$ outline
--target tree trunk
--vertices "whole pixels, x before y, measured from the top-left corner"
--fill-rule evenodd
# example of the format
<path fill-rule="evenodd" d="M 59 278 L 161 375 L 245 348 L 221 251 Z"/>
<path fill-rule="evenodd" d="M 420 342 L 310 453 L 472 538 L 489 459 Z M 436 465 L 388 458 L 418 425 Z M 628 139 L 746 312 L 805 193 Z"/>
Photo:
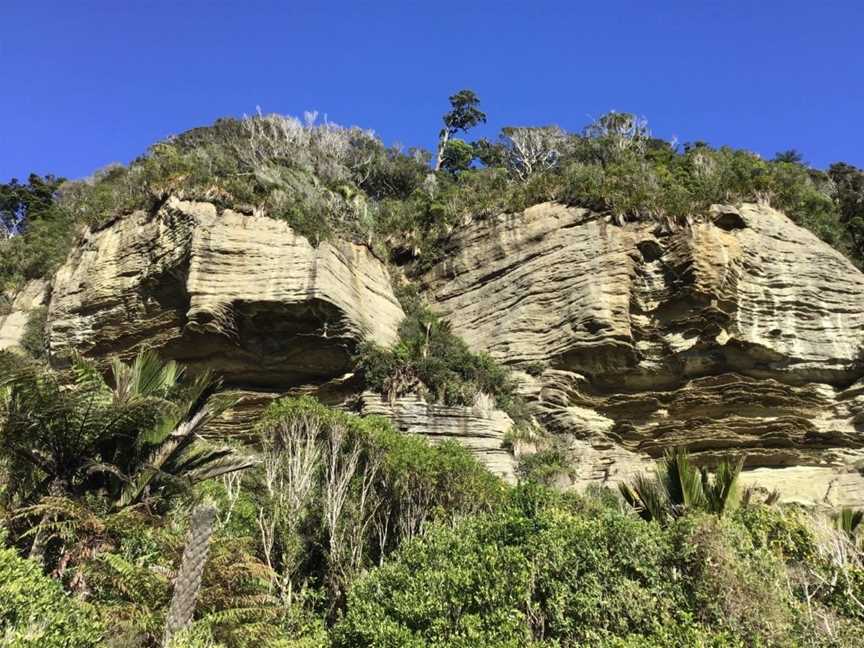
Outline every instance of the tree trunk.
<path fill-rule="evenodd" d="M 50 514 L 44 513 L 38 524 L 37 528 L 31 548 L 28 554 L 28 558 L 33 560 L 41 565 L 44 565 L 45 537 L 43 529 L 45 524 L 49 521 Z M 48 491 L 49 497 L 63 497 L 66 493 L 66 481 L 57 476 L 50 484 Z"/>
<path fill-rule="evenodd" d="M 443 161 L 444 152 L 450 136 L 450 132 L 445 128 L 440 132 L 439 141 L 434 171 L 439 171 Z"/>
<path fill-rule="evenodd" d="M 213 530 L 217 509 L 212 503 L 204 502 L 192 512 L 190 529 L 185 546 L 181 565 L 175 580 L 173 596 L 165 627 L 164 646 L 169 646 L 172 637 L 187 627 L 192 620 L 209 548 L 209 543 Z"/>

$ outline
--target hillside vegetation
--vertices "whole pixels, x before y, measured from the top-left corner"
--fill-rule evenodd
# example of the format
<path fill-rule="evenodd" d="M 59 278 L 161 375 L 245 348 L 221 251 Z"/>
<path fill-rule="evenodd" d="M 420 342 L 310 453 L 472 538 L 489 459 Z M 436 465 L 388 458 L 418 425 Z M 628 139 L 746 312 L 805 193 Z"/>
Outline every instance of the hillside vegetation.
<path fill-rule="evenodd" d="M 455 442 L 436 446 L 395 431 L 386 420 L 331 410 L 309 397 L 278 399 L 261 416 L 255 446 L 212 445 L 196 433 L 227 402 L 200 398 L 215 386 L 208 376 L 195 377 L 145 351 L 130 365 L 114 360 L 104 373 L 83 359 L 61 373 L 4 353 L 0 395 L 0 501 L 6 549 L 0 550 L 0 618 L 5 643 L 14 646 L 443 646 L 853 646 L 864 629 L 864 574 L 861 511 L 842 510 L 833 518 L 773 504 L 773 498 L 737 486 L 741 462 L 723 463 L 713 474 L 693 467 L 684 452 L 671 453 L 652 477 L 644 476 L 622 489 L 623 499 L 607 489 L 564 495 L 545 486 L 543 476 L 526 471 L 519 486 L 506 486 Z"/>
<path fill-rule="evenodd" d="M 315 113 L 302 120 L 273 114 L 221 119 L 211 126 L 192 130 L 158 143 L 128 166 L 111 166 L 80 182 L 32 175 L 26 184 L 13 181 L 0 187 L 0 224 L 5 235 L 0 247 L 0 285 L 8 288 L 51 271 L 63 259 L 80 224 L 98 225 L 136 209 L 154 210 L 169 195 L 212 201 L 226 207 L 253 210 L 287 222 L 315 242 L 339 235 L 367 243 L 385 259 L 422 268 L 440 257 L 453 230 L 471 219 L 519 210 L 544 201 L 555 200 L 608 213 L 618 222 L 652 218 L 674 227 L 702 217 L 710 204 L 764 200 L 860 264 L 864 261 L 864 172 L 840 161 L 825 171 L 810 168 L 793 149 L 766 161 L 747 151 L 693 142 L 682 145 L 653 137 L 646 122 L 632 114 L 612 112 L 591 123 L 580 133 L 569 133 L 555 126 L 503 128 L 499 139 L 468 142 L 454 136 L 486 119 L 474 94 L 465 90 L 451 97 L 452 110 L 444 115 L 439 171 L 429 172 L 430 153 L 420 149 L 387 148 L 371 131 L 317 122 Z"/>
<path fill-rule="evenodd" d="M 670 450 L 651 472 L 613 489 L 561 494 L 553 486 L 567 459 L 552 442 L 521 463 L 517 485 L 505 484 L 454 441 L 437 445 L 400 433 L 386 419 L 330 408 L 308 396 L 275 399 L 260 415 L 250 444 L 203 435 L 207 425 L 237 403 L 208 372 L 195 374 L 144 349 L 135 358 L 92 360 L 73 355 L 67 368 L 50 367 L 41 338 L 45 311 L 32 316 L 22 355 L 0 350 L 0 644 L 18 647 L 310 648 L 635 647 L 857 646 L 864 628 L 864 511 L 819 512 L 777 504 L 777 495 L 739 486 L 743 458 L 731 455 L 710 470 L 696 465 L 683 450 Z M 357 380 L 390 399 L 411 393 L 451 406 L 485 405 L 506 410 L 515 422 L 509 442 L 542 438 L 509 370 L 470 347 L 423 300 L 411 279 L 447 254 L 449 236 L 470 221 L 552 200 L 592 209 L 617 224 L 646 219 L 671 230 L 704 218 L 710 204 L 761 200 L 781 210 L 859 264 L 864 263 L 864 173 L 846 164 L 813 170 L 792 150 L 767 161 L 749 152 L 695 142 L 681 146 L 652 137 L 643 119 L 613 111 L 573 134 L 552 126 L 504 128 L 498 141 L 459 139 L 486 118 L 472 91 L 453 95 L 435 153 L 387 148 L 369 131 L 273 115 L 221 120 L 159 143 L 130 165 L 110 167 L 81 182 L 38 176 L 0 186 L 0 310 L 25 280 L 50 276 L 66 256 L 83 226 L 99 228 L 137 209 L 155 213 L 171 195 L 284 220 L 315 244 L 342 237 L 367 245 L 401 278 L 396 293 L 406 314 L 392 347 L 362 343 L 354 359 Z"/>

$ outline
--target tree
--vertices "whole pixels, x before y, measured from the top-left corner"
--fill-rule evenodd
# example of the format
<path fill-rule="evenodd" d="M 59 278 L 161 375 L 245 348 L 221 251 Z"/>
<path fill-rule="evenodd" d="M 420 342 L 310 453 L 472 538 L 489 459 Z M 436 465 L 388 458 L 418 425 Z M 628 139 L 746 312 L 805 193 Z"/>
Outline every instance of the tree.
<path fill-rule="evenodd" d="M 439 143 L 434 171 L 439 171 L 443 163 L 445 153 L 448 143 L 454 134 L 460 131 L 466 132 L 471 128 L 486 121 L 486 114 L 479 110 L 479 99 L 473 91 L 464 89 L 449 97 L 452 110 L 443 116 L 444 127 L 439 134 Z"/>
<path fill-rule="evenodd" d="M 636 476 L 631 483 L 619 483 L 619 492 L 644 520 L 654 520 L 663 523 L 694 511 L 703 511 L 719 515 L 734 512 L 740 502 L 741 494 L 738 484 L 738 478 L 743 467 L 743 457 L 733 461 L 723 460 L 712 477 L 704 466 L 700 469 L 693 465 L 686 450 L 682 448 L 675 448 L 667 451 L 657 466 L 656 476 L 652 478 L 643 474 Z"/>
<path fill-rule="evenodd" d="M 460 139 L 453 139 L 447 143 L 443 155 L 441 166 L 444 170 L 449 172 L 455 175 L 470 168 L 475 156 L 475 150 L 471 145 Z"/>
<path fill-rule="evenodd" d="M 26 228 L 27 223 L 48 217 L 54 202 L 54 196 L 57 190 L 64 180 L 52 175 L 40 176 L 36 174 L 30 174 L 26 185 L 21 183 L 16 179 L 12 179 L 8 184 L 0 184 L 0 238 L 7 238 L 20 233 Z"/>
<path fill-rule="evenodd" d="M 631 113 L 618 112 L 613 110 L 597 119 L 585 129 L 585 136 L 589 142 L 594 144 L 596 159 L 605 166 L 610 163 L 627 150 L 634 150 L 638 153 L 643 153 L 646 143 L 650 138 L 650 133 L 646 120 Z"/>
<path fill-rule="evenodd" d="M 210 541 L 217 513 L 216 507 L 211 502 L 203 502 L 190 515 L 190 526 L 180 568 L 175 579 L 173 596 L 166 621 L 163 645 L 170 646 L 172 637 L 189 626 L 192 620 L 201 584 L 203 573 L 209 550 Z"/>
<path fill-rule="evenodd" d="M 785 163 L 803 165 L 805 164 L 802 154 L 798 151 L 794 149 L 790 149 L 776 153 L 772 161 L 779 163 Z"/>
<path fill-rule="evenodd" d="M 849 235 L 859 256 L 864 258 L 864 171 L 843 162 L 832 164 L 828 170 L 828 174 L 835 185 L 835 197 L 840 213 L 840 219 Z"/>
<path fill-rule="evenodd" d="M 77 358 L 69 371 L 54 371 L 6 352 L 0 354 L 0 465 L 11 485 L 3 495 L 13 507 L 35 503 L 45 495 L 77 497 L 89 493 L 103 494 L 116 510 L 146 500 L 153 504 L 165 501 L 198 482 L 250 466 L 252 461 L 227 447 L 215 447 L 200 440 L 198 433 L 204 425 L 236 401 L 213 394 L 219 385 L 208 373 L 183 381 L 183 370 L 173 362 L 163 363 L 154 352 L 141 351 L 131 366 L 112 359 L 107 380 L 94 363 Z"/>
<path fill-rule="evenodd" d="M 502 131 L 503 136 L 509 140 L 510 145 L 508 149 L 509 166 L 520 179 L 525 180 L 536 172 L 549 170 L 556 166 L 561 155 L 561 149 L 567 138 L 566 133 L 560 128 L 556 126 L 545 126 L 543 127 L 505 127 Z"/>

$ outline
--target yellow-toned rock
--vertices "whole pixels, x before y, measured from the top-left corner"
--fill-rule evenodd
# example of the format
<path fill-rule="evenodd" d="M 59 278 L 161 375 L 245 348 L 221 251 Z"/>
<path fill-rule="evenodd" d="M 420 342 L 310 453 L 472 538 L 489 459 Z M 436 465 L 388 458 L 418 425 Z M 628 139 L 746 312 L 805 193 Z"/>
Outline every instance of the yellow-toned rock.
<path fill-rule="evenodd" d="M 572 454 L 574 483 L 617 482 L 646 467 L 672 445 L 686 446 L 702 461 L 710 464 L 726 453 L 746 453 L 748 470 L 793 498 L 804 474 L 820 477 L 804 498 L 821 502 L 829 488 L 831 501 L 864 503 L 864 490 L 857 466 L 864 456 L 864 390 L 854 384 L 864 373 L 864 275 L 841 255 L 778 212 L 760 205 L 715 206 L 709 215 L 685 227 L 669 228 L 648 222 L 619 225 L 588 211 L 548 202 L 519 213 L 477 221 L 455 235 L 448 257 L 425 275 L 424 282 L 432 303 L 475 350 L 486 351 L 504 363 L 543 372 L 522 386 L 538 417 Z M 782 472 L 792 466 L 795 470 L 786 481 Z"/>
<path fill-rule="evenodd" d="M 282 221 L 222 209 L 205 202 L 186 202 L 171 198 L 154 214 L 138 212 L 87 234 L 54 277 L 49 314 L 49 341 L 52 358 L 58 362 L 74 348 L 88 355 L 127 354 L 141 344 L 158 348 L 165 356 L 217 371 L 229 384 L 281 388 L 333 378 L 351 369 L 350 358 L 360 340 L 370 339 L 386 346 L 394 340 L 403 312 L 394 296 L 386 267 L 363 246 L 341 241 L 314 246 Z"/>

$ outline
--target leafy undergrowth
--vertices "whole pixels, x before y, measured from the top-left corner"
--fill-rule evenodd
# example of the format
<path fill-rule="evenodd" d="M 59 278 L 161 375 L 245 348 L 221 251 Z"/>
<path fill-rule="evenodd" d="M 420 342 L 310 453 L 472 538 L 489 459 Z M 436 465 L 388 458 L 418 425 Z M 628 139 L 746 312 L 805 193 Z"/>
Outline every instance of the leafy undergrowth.
<path fill-rule="evenodd" d="M 354 416 L 305 397 L 276 401 L 258 424 L 260 447 L 255 464 L 183 490 L 169 480 L 158 482 L 140 503 L 118 508 L 109 491 L 58 484 L 36 505 L 4 498 L 8 548 L 0 550 L 0 614 L 8 644 L 18 646 L 158 646 L 161 640 L 192 507 L 205 498 L 219 509 L 191 625 L 170 640 L 175 648 L 278 646 L 306 647 L 631 646 L 855 646 L 864 628 L 864 569 L 856 529 L 839 530 L 808 513 L 724 495 L 727 506 L 698 509 L 674 504 L 675 515 L 645 520 L 609 489 L 562 495 L 535 480 L 510 488 L 480 466 L 466 449 L 451 443 L 435 446 L 397 432 L 383 418 Z M 122 394 L 143 409 L 149 401 L 133 396 L 142 380 L 129 380 Z M 5 493 L 10 486 L 6 445 L 1 455 Z M 733 474 L 706 482 L 728 484 L 730 494 L 736 481 Z M 3 405 L 0 433 L 8 435 L 8 405 Z M 70 396 L 69 412 L 89 409 Z M 149 375 L 164 384 L 164 371 Z M 37 553 L 43 565 L 25 557 Z"/>

